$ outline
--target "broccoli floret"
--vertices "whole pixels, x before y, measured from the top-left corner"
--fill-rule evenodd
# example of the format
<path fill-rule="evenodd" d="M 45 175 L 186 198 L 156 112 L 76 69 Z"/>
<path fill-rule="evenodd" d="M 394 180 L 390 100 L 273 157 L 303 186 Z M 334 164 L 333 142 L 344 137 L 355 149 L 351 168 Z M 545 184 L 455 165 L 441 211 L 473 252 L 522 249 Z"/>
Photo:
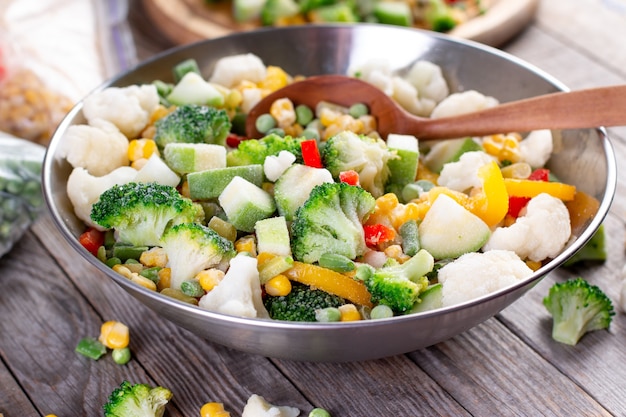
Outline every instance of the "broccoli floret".
<path fill-rule="evenodd" d="M 107 402 L 103 407 L 105 417 L 159 417 L 163 416 L 167 404 L 173 395 L 169 389 L 161 386 L 151 387 L 146 384 L 132 384 L 127 381 L 123 381 L 110 395 Z"/>
<path fill-rule="evenodd" d="M 192 279 L 202 270 L 214 267 L 225 267 L 224 263 L 229 261 L 236 254 L 233 242 L 219 235 L 215 230 L 197 223 L 182 223 L 166 229 L 161 239 L 161 245 L 167 254 L 168 260 L 168 265 L 171 269 L 171 288 L 179 289 L 184 281 Z"/>
<path fill-rule="evenodd" d="M 203 105 L 189 104 L 185 104 L 179 106 L 172 112 L 157 121 L 155 124 L 156 129 L 154 139 L 158 146 L 162 149 L 169 143 L 204 143 L 224 145 L 231 128 L 231 122 L 225 110 Z"/>
<path fill-rule="evenodd" d="M 315 310 L 331 307 L 339 307 L 347 302 L 342 298 L 318 289 L 314 289 L 304 284 L 293 282 L 291 292 L 285 296 L 267 296 L 263 302 L 271 318 L 275 320 L 298 321 L 312 322 L 316 321 Z"/>
<path fill-rule="evenodd" d="M 341 183 L 325 183 L 315 186 L 302 206 L 298 208 L 291 226 L 292 244 L 292 251 L 295 259 L 309 263 L 317 262 L 324 253 L 333 253 L 353 259 L 364 254 L 366 250 L 366 245 L 362 223 L 375 208 L 375 198 L 362 187 Z"/>
<path fill-rule="evenodd" d="M 162 235 L 166 228 L 175 224 L 198 221 L 204 219 L 203 211 L 201 206 L 184 197 L 173 187 L 156 183 L 139 183 L 132 182 L 121 185 L 115 185 L 101 194 L 98 202 L 93 205 L 90 218 L 97 224 L 106 229 L 115 229 L 118 235 L 116 241 L 139 246 L 158 246 Z"/>
<path fill-rule="evenodd" d="M 543 300 L 544 305 L 552 316 L 553 320 L 552 336 L 554 340 L 570 345 L 575 345 L 585 333 L 596 330 L 608 329 L 615 313 L 611 300 L 599 287 L 589 284 L 584 278 L 579 277 L 574 279 L 570 279 L 561 283 L 556 283 L 550 288 L 549 293 Z"/>
<path fill-rule="evenodd" d="M 389 263 L 378 269 L 370 268 L 370 272 L 360 275 L 364 278 L 364 282 L 371 295 L 372 303 L 388 305 L 396 313 L 404 313 L 410 310 L 418 300 L 419 296 L 429 285 L 427 274 L 433 269 L 434 259 L 427 251 L 422 249 L 407 261 L 401 264 L 396 261 Z"/>
<path fill-rule="evenodd" d="M 236 166 L 260 164 L 264 163 L 266 157 L 276 155 L 284 150 L 296 155 L 296 163 L 302 163 L 302 153 L 300 144 L 304 138 L 296 138 L 289 136 L 282 137 L 276 134 L 271 134 L 260 139 L 253 139 L 245 140 L 239 143 L 238 147 L 227 154 L 227 166 Z"/>
<path fill-rule="evenodd" d="M 383 140 L 356 134 L 350 131 L 344 131 L 330 138 L 322 149 L 321 154 L 323 164 L 331 173 L 336 180 L 342 171 L 355 170 L 359 175 L 359 184 L 377 198 L 384 193 L 385 186 L 390 175 L 390 170 L 388 166 L 388 161 L 397 157 L 396 153 L 388 148 Z"/>

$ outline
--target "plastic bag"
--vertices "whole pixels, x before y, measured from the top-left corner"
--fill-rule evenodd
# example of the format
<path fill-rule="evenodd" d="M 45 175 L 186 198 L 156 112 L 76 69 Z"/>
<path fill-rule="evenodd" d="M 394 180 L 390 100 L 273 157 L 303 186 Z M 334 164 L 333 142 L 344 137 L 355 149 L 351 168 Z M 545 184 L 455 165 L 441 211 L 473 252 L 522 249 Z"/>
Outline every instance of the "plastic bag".
<path fill-rule="evenodd" d="M 7 253 L 37 218 L 44 207 L 43 197 L 41 187 L 41 171 L 46 148 L 38 144 L 0 132 L 0 257 Z"/>

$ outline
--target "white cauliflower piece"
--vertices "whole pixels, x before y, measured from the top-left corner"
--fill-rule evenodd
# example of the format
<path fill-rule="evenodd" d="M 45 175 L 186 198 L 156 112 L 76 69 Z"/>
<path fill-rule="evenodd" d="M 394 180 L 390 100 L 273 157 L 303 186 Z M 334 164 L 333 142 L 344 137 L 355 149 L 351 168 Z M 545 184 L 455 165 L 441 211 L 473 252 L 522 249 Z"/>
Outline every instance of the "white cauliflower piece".
<path fill-rule="evenodd" d="M 256 84 L 266 78 L 267 68 L 259 57 L 251 53 L 228 56 L 220 59 L 216 63 L 212 74 L 208 82 L 221 85 L 227 88 L 233 88 L 243 81 L 249 81 Z"/>
<path fill-rule="evenodd" d="M 264 173 L 266 177 L 269 181 L 274 182 L 296 161 L 296 156 L 290 152 L 282 150 L 284 151 L 280 151 L 278 155 L 271 155 L 266 157 L 263 165 Z"/>
<path fill-rule="evenodd" d="M 481 110 L 495 106 L 499 104 L 498 100 L 492 97 L 486 96 L 474 90 L 469 90 L 464 92 L 456 93 L 451 94 L 440 102 L 431 113 L 431 118 L 440 118 L 453 116 Z"/>
<path fill-rule="evenodd" d="M 249 113 L 252 108 L 263 98 L 263 91 L 259 88 L 245 88 L 241 90 L 242 97 L 242 101 L 240 106 L 242 111 L 245 113 Z"/>
<path fill-rule="evenodd" d="M 543 129 L 530 132 L 528 136 L 519 143 L 519 149 L 521 160 L 527 162 L 532 168 L 537 168 L 545 166 L 553 151 L 553 141 L 552 132 L 548 129 Z"/>
<path fill-rule="evenodd" d="M 66 158 L 73 168 L 81 167 L 86 169 L 91 174 L 97 176 L 105 175 L 117 168 L 129 165 L 128 152 L 129 141 L 113 124 L 101 119 L 93 120 L 91 125 L 82 124 L 69 126 L 63 135 L 59 152 L 61 156 Z"/>
<path fill-rule="evenodd" d="M 287 406 L 279 406 L 273 405 L 266 401 L 263 397 L 253 393 L 249 398 L 242 412 L 242 417 L 296 417 L 300 415 L 300 411 L 298 408 Z"/>
<path fill-rule="evenodd" d="M 149 157 L 146 163 L 137 173 L 135 180 L 137 182 L 156 182 L 163 185 L 168 185 L 176 188 L 180 182 L 180 176 L 169 167 L 157 153 L 155 153 Z"/>
<path fill-rule="evenodd" d="M 129 139 L 135 138 L 146 128 L 152 114 L 159 104 L 159 96 L 155 85 L 149 84 L 133 85 L 125 87 L 110 87 L 86 97 L 83 104 L 83 113 L 91 125 L 94 119 L 105 119 L 113 124 Z"/>
<path fill-rule="evenodd" d="M 559 199 L 544 193 L 531 199 L 516 222 L 507 227 L 499 227 L 495 229 L 483 249 L 487 251 L 496 250 L 507 250 L 515 252 L 520 258 L 535 261 L 540 261 L 557 256 L 569 240 L 571 233 L 571 229 L 569 213 L 564 203 Z"/>
<path fill-rule="evenodd" d="M 448 85 L 439 66 L 431 62 L 420 60 L 415 63 L 408 72 L 406 79 L 418 90 L 419 94 L 422 99 L 428 99 L 438 103 L 447 97 L 450 93 Z"/>
<path fill-rule="evenodd" d="M 494 250 L 483 253 L 473 252 L 465 254 L 440 269 L 437 277 L 442 286 L 442 305 L 446 307 L 472 300 L 517 283 L 530 276 L 533 272 L 514 252 L 503 250 Z"/>
<path fill-rule="evenodd" d="M 436 103 L 434 100 L 427 98 L 421 98 L 419 93 L 415 86 L 414 86 L 408 81 L 400 77 L 392 77 L 392 85 L 393 91 L 392 96 L 404 109 L 413 114 L 421 116 L 428 116 L 435 107 Z"/>
<path fill-rule="evenodd" d="M 86 169 L 79 167 L 73 169 L 68 178 L 66 189 L 68 197 L 73 206 L 76 216 L 86 224 L 99 230 L 106 230 L 93 222 L 90 217 L 93 204 L 97 202 L 101 194 L 113 186 L 119 184 L 126 184 L 134 180 L 138 172 L 133 168 L 125 166 L 118 168 L 103 176 L 98 177 L 90 174 Z"/>
<path fill-rule="evenodd" d="M 269 318 L 269 315 L 262 302 L 261 287 L 257 265 L 257 259 L 243 254 L 239 254 L 230 260 L 230 265 L 224 277 L 216 287 L 201 298 L 199 302 L 199 306 L 210 311 L 241 317 L 258 318 Z"/>
<path fill-rule="evenodd" d="M 441 186 L 447 187 L 454 190 L 462 192 L 474 187 L 482 187 L 482 181 L 478 176 L 478 172 L 480 167 L 495 160 L 493 157 L 482 151 L 471 151 L 462 154 L 458 161 L 444 164 L 437 182 Z"/>

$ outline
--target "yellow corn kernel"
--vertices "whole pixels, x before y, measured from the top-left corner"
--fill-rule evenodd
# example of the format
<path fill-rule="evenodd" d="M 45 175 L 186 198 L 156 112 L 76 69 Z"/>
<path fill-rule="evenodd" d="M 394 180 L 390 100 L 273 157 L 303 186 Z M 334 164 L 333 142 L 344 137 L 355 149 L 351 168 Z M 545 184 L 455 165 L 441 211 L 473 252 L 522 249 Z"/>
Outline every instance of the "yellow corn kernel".
<path fill-rule="evenodd" d="M 131 275 L 130 279 L 131 281 L 148 289 L 154 291 L 158 290 L 157 289 L 156 283 L 148 278 L 133 272 Z"/>
<path fill-rule="evenodd" d="M 146 159 L 153 155 L 157 150 L 156 142 L 154 140 L 145 138 L 141 138 L 129 141 L 128 152 L 128 159 L 132 162 L 136 161 L 140 159 Z"/>
<path fill-rule="evenodd" d="M 535 261 L 527 260 L 525 262 L 528 267 L 532 270 L 535 271 L 539 269 L 542 265 L 543 264 L 539 261 Z"/>
<path fill-rule="evenodd" d="M 224 107 L 228 109 L 234 109 L 241 105 L 243 98 L 240 90 L 235 89 L 231 89 L 228 93 L 225 98 L 225 102 Z"/>
<path fill-rule="evenodd" d="M 121 264 L 117 264 L 112 267 L 114 271 L 128 279 L 132 279 L 132 272 L 125 266 Z"/>
<path fill-rule="evenodd" d="M 398 206 L 399 202 L 397 195 L 393 193 L 388 193 L 376 199 L 376 206 L 375 210 L 378 211 L 388 213 Z"/>
<path fill-rule="evenodd" d="M 149 124 L 152 125 L 158 120 L 162 118 L 174 110 L 175 108 L 174 106 L 170 107 L 169 108 L 162 105 L 158 105 L 156 109 L 151 113 Z"/>
<path fill-rule="evenodd" d="M 263 251 L 258 253 L 257 258 L 257 264 L 260 269 L 267 261 L 268 261 L 278 256 L 272 253 Z"/>
<path fill-rule="evenodd" d="M 375 132 L 377 128 L 377 123 L 375 117 L 371 115 L 362 115 L 364 116 L 360 116 L 358 120 L 361 122 L 361 131 L 356 133 L 364 134 L 368 134 L 372 132 Z"/>
<path fill-rule="evenodd" d="M 196 275 L 195 279 L 197 279 L 203 289 L 208 292 L 215 288 L 221 281 L 225 275 L 224 271 L 214 268 L 209 269 L 201 271 Z"/>
<path fill-rule="evenodd" d="M 419 180 L 427 180 L 433 183 L 433 184 L 437 184 L 439 176 L 438 174 L 432 171 L 424 165 L 421 159 L 420 158 L 418 165 L 418 171 L 416 179 Z"/>
<path fill-rule="evenodd" d="M 361 320 L 361 316 L 358 310 L 354 304 L 345 304 L 338 307 L 339 311 L 340 311 L 341 315 L 340 321 L 356 321 Z"/>
<path fill-rule="evenodd" d="M 204 404 L 201 408 L 200 413 L 200 417 L 230 417 L 230 412 L 225 411 L 223 403 L 215 402 L 209 402 Z"/>
<path fill-rule="evenodd" d="M 280 67 L 270 65 L 267 67 L 265 79 L 258 83 L 258 87 L 266 90 L 274 91 L 285 86 L 290 82 L 289 77 L 287 73 Z"/>
<path fill-rule="evenodd" d="M 290 99 L 286 98 L 282 98 L 273 102 L 270 108 L 269 112 L 274 119 L 276 120 L 278 127 L 283 128 L 289 127 L 295 123 L 296 119 L 296 115 L 293 103 Z"/>
<path fill-rule="evenodd" d="M 138 159 L 138 160 L 131 162 L 130 166 L 135 169 L 138 170 L 140 170 L 147 164 L 148 160 L 149 159 L 143 158 Z"/>
<path fill-rule="evenodd" d="M 292 288 L 291 282 L 285 275 L 279 274 L 272 278 L 266 283 L 264 287 L 267 294 L 271 296 L 286 296 L 291 292 Z"/>
<path fill-rule="evenodd" d="M 336 124 L 331 124 L 323 130 L 321 134 L 321 138 L 324 142 L 328 140 L 332 137 L 344 131 L 344 129 L 342 129 L 340 125 Z"/>
<path fill-rule="evenodd" d="M 335 121 L 343 114 L 326 107 L 325 107 L 320 110 L 319 119 L 322 126 L 329 126 L 335 123 Z"/>
<path fill-rule="evenodd" d="M 162 248 L 159 247 L 155 247 L 143 252 L 140 256 L 139 260 L 141 264 L 148 268 L 155 267 L 160 267 L 162 268 L 166 266 L 168 259 L 166 251 Z"/>
<path fill-rule="evenodd" d="M 118 321 L 112 320 L 102 323 L 99 338 L 100 342 L 110 349 L 118 349 L 127 347 L 129 343 L 129 328 L 124 324 Z"/>
<path fill-rule="evenodd" d="M 296 137 L 302 136 L 304 129 L 302 126 L 296 123 L 290 126 L 287 126 L 283 128 L 285 133 L 285 135 L 289 136 Z"/>
<path fill-rule="evenodd" d="M 256 245 L 254 238 L 251 234 L 246 236 L 242 237 L 235 242 L 235 249 L 238 253 L 241 252 L 246 252 L 253 256 L 257 256 Z"/>
<path fill-rule="evenodd" d="M 160 293 L 163 289 L 171 287 L 171 268 L 167 267 L 166 267 L 159 270 L 158 273 L 159 280 L 157 285 L 157 289 Z"/>
<path fill-rule="evenodd" d="M 399 205 L 391 211 L 390 216 L 392 226 L 397 230 L 399 230 L 400 226 L 409 220 L 414 220 L 419 221 L 423 219 L 427 211 L 423 205 L 413 202 L 411 202 L 403 205 Z"/>
<path fill-rule="evenodd" d="M 488 136 L 484 138 L 482 144 L 485 152 L 495 157 L 500 161 L 509 161 L 514 163 L 519 161 L 520 157 L 519 148 L 519 141 L 521 140 L 521 136 L 515 132 L 507 135 L 500 134 Z"/>
<path fill-rule="evenodd" d="M 394 244 L 395 245 L 391 245 L 384 249 L 384 252 L 387 257 L 392 258 L 401 263 L 403 263 L 407 261 L 407 260 L 411 257 L 407 255 L 402 251 L 402 247 L 400 245 Z"/>

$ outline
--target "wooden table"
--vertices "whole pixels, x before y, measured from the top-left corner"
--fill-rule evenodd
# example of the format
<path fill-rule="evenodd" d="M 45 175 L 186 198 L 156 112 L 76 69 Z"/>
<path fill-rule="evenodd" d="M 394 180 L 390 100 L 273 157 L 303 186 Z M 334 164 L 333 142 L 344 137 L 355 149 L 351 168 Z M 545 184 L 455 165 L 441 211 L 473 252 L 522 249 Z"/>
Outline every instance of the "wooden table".
<path fill-rule="evenodd" d="M 624 216 L 626 209 L 626 179 L 621 172 L 616 200 L 605 223 L 608 233 L 609 256 L 607 263 L 554 272 L 518 301 L 490 320 L 448 341 L 404 355 L 361 363 L 304 363 L 258 357 L 209 343 L 159 318 L 75 254 L 54 227 L 49 217 L 44 216 L 0 263 L 0 411 L 5 417 L 42 416 L 53 413 L 60 417 L 101 415 L 101 408 L 110 392 L 124 379 L 169 387 L 175 395 L 168 408 L 168 416 L 198 416 L 201 405 L 208 401 L 222 401 L 236 417 L 251 394 L 256 393 L 276 404 L 296 406 L 306 415 L 315 406 L 327 408 L 333 416 L 579 416 L 626 415 L 626 315 L 619 309 L 610 330 L 587 334 L 575 348 L 557 343 L 550 338 L 551 320 L 541 302 L 553 282 L 578 275 L 602 287 L 617 304 L 624 254 Z M 548 71 L 573 89 L 626 82 L 626 14 L 623 1 L 578 0 L 543 0 L 534 24 L 502 48 Z M 133 358 L 125 367 L 115 364 L 109 356 L 95 362 L 73 352 L 80 337 L 97 335 L 102 321 L 119 318 L 130 326 Z M 140 59 L 172 46 L 147 24 L 143 11 L 133 8 L 130 17 Z M 626 128 L 609 129 L 619 160 L 626 161 Z"/>

